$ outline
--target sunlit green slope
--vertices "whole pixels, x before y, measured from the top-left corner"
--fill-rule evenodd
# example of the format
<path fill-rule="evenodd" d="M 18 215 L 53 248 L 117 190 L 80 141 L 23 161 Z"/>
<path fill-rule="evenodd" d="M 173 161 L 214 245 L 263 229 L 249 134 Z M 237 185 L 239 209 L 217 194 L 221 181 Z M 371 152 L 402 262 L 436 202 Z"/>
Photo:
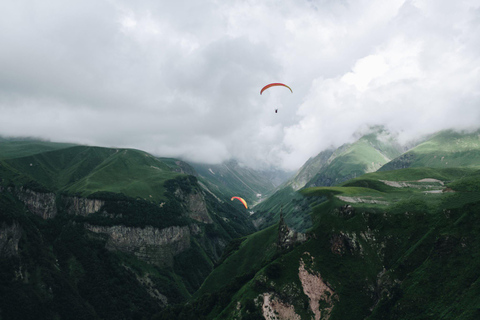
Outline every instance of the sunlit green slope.
<path fill-rule="evenodd" d="M 257 223 L 260 228 L 270 225 L 278 220 L 281 211 L 290 225 L 298 230 L 303 230 L 310 226 L 310 220 L 304 207 L 309 205 L 296 191 L 305 186 L 327 186 L 336 185 L 365 173 L 375 171 L 389 161 L 400 154 L 400 147 L 393 137 L 381 130 L 364 136 L 352 144 L 346 144 L 335 150 L 327 150 L 320 153 L 314 158 L 310 159 L 297 173 L 294 177 L 287 182 L 272 195 L 255 207 L 255 214 L 252 218 L 257 219 Z"/>
<path fill-rule="evenodd" d="M 352 144 L 345 145 L 336 150 L 328 162 L 328 166 L 324 166 L 306 185 L 307 187 L 336 185 L 345 181 L 362 175 L 366 173 L 373 172 L 377 170 L 386 163 L 401 154 L 400 147 L 392 137 L 383 137 L 381 133 L 373 133 L 364 136 Z"/>
<path fill-rule="evenodd" d="M 179 175 L 179 173 L 173 171 L 165 163 L 145 152 L 131 149 L 117 149 L 81 146 L 76 146 L 68 148 L 41 153 L 19 158 L 3 160 L 0 164 L 3 170 L 9 170 L 12 179 L 20 183 L 34 181 L 46 190 L 64 192 L 86 196 L 99 191 L 119 193 L 135 198 L 139 197 L 154 201 L 159 201 L 163 199 L 164 190 L 163 183 L 167 180 Z"/>
<path fill-rule="evenodd" d="M 436 168 L 459 167 L 480 167 L 480 131 L 469 133 L 461 133 L 448 130 L 437 133 L 424 142 L 420 144 L 383 166 L 379 171 L 385 171 L 403 168 L 414 167 L 432 167 Z"/>
<path fill-rule="evenodd" d="M 187 308 L 196 318 L 215 319 L 231 319 L 240 315 L 247 319 L 259 319 L 270 306 L 265 306 L 266 294 L 280 306 L 275 312 L 293 311 L 302 319 L 315 317 L 311 302 L 318 298 L 318 310 L 332 319 L 477 319 L 480 314 L 480 255 L 480 227 L 477 222 L 480 218 L 480 171 L 473 168 L 414 168 L 394 171 L 370 173 L 346 182 L 342 186 L 306 188 L 302 192 L 305 196 L 327 200 L 313 208 L 312 215 L 314 223 L 308 234 L 307 241 L 287 250 L 275 248 L 276 225 L 248 237 L 231 250 L 230 254 L 207 279 L 199 293 L 205 293 L 185 309 L 175 309 L 179 319 L 187 319 Z M 299 277 L 304 263 L 312 282 Z M 256 255 L 248 253 L 248 248 L 259 247 Z M 332 291 L 328 295 L 320 296 L 327 286 Z M 214 303 L 225 296 L 230 300 Z M 251 266 L 239 269 L 240 264 Z M 312 291 L 319 294 L 313 299 Z M 312 288 L 316 281 L 318 287 Z M 223 283 L 223 288 L 216 289 Z"/>

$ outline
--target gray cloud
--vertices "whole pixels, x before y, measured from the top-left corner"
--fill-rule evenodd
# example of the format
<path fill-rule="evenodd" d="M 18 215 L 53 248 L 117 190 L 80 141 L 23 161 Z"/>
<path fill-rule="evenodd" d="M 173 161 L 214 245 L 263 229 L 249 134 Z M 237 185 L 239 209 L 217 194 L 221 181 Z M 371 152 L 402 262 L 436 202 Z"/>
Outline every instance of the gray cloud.
<path fill-rule="evenodd" d="M 479 93 L 480 61 L 480 10 L 477 1 L 385 1 L 375 0 L 353 1 L 202 1 L 113 1 L 43 1 L 39 3 L 17 1 L 4 4 L 0 13 L 0 135 L 36 136 L 57 141 L 67 141 L 98 145 L 139 148 L 160 156 L 182 157 L 188 160 L 215 163 L 234 157 L 248 165 L 297 168 L 324 148 L 350 141 L 355 132 L 369 125 L 384 125 L 404 138 L 448 128 L 473 128 L 480 123 Z M 294 94 L 274 88 L 259 96 L 260 87 L 270 82 L 285 82 L 292 86 Z"/>

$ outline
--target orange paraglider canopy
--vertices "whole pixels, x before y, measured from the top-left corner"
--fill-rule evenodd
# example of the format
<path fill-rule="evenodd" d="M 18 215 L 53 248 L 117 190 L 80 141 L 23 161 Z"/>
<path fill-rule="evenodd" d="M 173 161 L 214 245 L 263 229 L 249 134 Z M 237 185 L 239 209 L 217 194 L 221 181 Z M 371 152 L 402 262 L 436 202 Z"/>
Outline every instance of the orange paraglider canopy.
<path fill-rule="evenodd" d="M 234 197 L 231 198 L 231 202 L 232 201 L 235 199 L 239 200 L 244 205 L 247 210 L 248 208 L 247 204 L 246 202 L 243 198 L 234 196 Z"/>
<path fill-rule="evenodd" d="M 260 94 L 261 94 L 267 89 L 274 86 L 283 86 L 287 88 L 293 93 L 293 90 L 288 86 L 282 83 L 273 83 L 269 84 L 265 86 L 261 89 Z"/>

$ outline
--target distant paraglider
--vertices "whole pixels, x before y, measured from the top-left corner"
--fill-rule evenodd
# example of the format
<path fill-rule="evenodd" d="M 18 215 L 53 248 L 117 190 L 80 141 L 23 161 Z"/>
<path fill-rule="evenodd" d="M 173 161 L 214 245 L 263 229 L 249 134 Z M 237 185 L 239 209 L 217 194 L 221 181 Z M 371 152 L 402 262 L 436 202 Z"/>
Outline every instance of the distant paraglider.
<path fill-rule="evenodd" d="M 260 94 L 261 94 L 266 90 L 272 87 L 277 86 L 282 86 L 288 88 L 293 94 L 293 90 L 288 86 L 282 83 L 272 83 L 265 86 L 261 89 Z M 276 108 L 275 111 L 275 113 L 278 113 L 278 108 Z"/>
<path fill-rule="evenodd" d="M 261 89 L 260 94 L 262 94 L 265 90 L 275 86 L 283 86 L 287 88 L 293 93 L 293 90 L 288 86 L 282 83 L 273 83 L 269 84 L 265 86 Z"/>
<path fill-rule="evenodd" d="M 231 198 L 231 202 L 232 201 L 235 199 L 239 200 L 244 205 L 247 210 L 248 208 L 247 204 L 246 202 L 243 198 L 234 196 L 234 197 Z"/>

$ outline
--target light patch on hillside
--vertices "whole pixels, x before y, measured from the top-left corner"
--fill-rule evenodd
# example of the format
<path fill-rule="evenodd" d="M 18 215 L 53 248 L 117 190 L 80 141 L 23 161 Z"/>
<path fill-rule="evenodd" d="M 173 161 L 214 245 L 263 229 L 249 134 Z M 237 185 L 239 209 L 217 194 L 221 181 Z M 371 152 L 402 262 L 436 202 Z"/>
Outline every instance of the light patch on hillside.
<path fill-rule="evenodd" d="M 272 320 L 301 320 L 301 317 L 297 314 L 296 314 L 293 306 L 284 303 L 276 298 L 273 294 L 269 293 L 263 293 L 263 299 L 262 312 L 265 319 Z"/>
<path fill-rule="evenodd" d="M 413 181 L 398 181 L 378 180 L 389 186 L 398 188 L 402 188 L 409 187 L 407 188 L 428 189 L 435 189 L 441 186 L 444 186 L 444 184 L 441 180 L 430 178 L 426 178 L 424 179 Z"/>
<path fill-rule="evenodd" d="M 360 197 L 355 197 L 339 196 L 335 196 L 339 199 L 345 202 L 352 203 L 366 203 L 377 204 L 388 205 L 388 202 L 386 201 L 379 200 L 374 198 L 368 199 L 365 196 L 364 198 Z"/>
<path fill-rule="evenodd" d="M 198 181 L 198 183 L 202 188 L 204 190 L 214 197 L 218 202 L 223 203 L 223 201 L 218 197 L 210 190 L 208 188 L 205 184 L 200 181 Z"/>
<path fill-rule="evenodd" d="M 315 316 L 314 320 L 329 319 L 332 310 L 334 306 L 334 302 L 338 301 L 338 297 L 332 289 L 322 278 L 320 274 L 316 272 L 311 272 L 306 269 L 304 260 L 301 257 L 300 261 L 299 274 L 299 278 L 302 284 L 303 291 L 310 298 L 310 307 Z M 313 258 L 307 253 L 311 260 L 313 263 Z M 325 306 L 320 311 L 320 305 Z"/>

